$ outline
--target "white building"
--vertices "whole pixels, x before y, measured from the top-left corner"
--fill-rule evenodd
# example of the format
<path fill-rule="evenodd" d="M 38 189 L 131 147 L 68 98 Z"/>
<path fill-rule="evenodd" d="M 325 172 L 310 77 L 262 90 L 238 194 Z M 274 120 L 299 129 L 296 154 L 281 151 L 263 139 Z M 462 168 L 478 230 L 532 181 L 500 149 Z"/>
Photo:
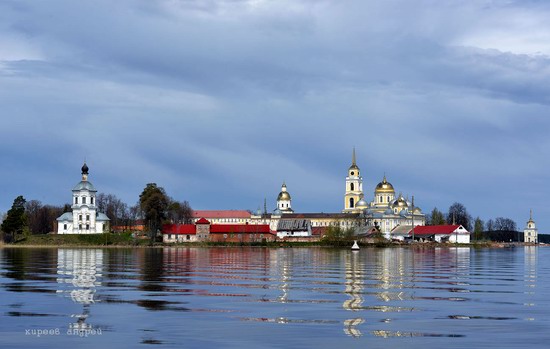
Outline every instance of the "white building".
<path fill-rule="evenodd" d="M 277 207 L 276 211 L 280 211 L 280 213 L 292 213 L 293 211 L 291 207 L 291 202 L 292 200 L 290 195 L 288 191 L 287 190 L 286 184 L 284 181 L 281 188 L 281 191 L 278 196 L 277 199 Z"/>
<path fill-rule="evenodd" d="M 109 230 L 109 218 L 104 214 L 97 211 L 96 202 L 96 195 L 97 191 L 88 179 L 88 167 L 85 162 L 82 168 L 82 180 L 72 189 L 72 212 L 66 212 L 57 219 L 58 228 L 56 233 L 61 234 L 95 234 L 105 232 Z"/>
<path fill-rule="evenodd" d="M 536 225 L 532 218 L 532 209 L 530 212 L 530 218 L 526 225 L 525 229 L 524 230 L 524 242 L 527 243 L 538 243 L 538 231 L 536 227 Z"/>
<path fill-rule="evenodd" d="M 345 183 L 346 185 L 344 197 L 344 208 L 342 212 L 347 213 L 359 213 L 364 218 L 366 226 L 377 226 L 382 234 L 388 239 L 392 238 L 392 231 L 397 227 L 407 225 L 412 226 L 425 225 L 425 216 L 419 207 L 414 206 L 414 198 L 410 201 L 401 194 L 398 197 L 392 184 L 388 182 L 385 175 L 375 188 L 373 200 L 369 203 L 364 199 L 363 188 L 363 179 L 360 174 L 360 170 L 356 163 L 355 148 L 352 155 L 352 164 L 349 168 Z"/>

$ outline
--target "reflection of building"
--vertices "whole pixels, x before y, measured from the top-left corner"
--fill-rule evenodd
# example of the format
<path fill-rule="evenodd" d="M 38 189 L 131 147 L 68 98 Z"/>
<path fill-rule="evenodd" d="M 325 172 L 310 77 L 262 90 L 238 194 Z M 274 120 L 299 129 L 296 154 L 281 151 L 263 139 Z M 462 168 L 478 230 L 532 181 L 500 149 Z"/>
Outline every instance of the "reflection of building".
<path fill-rule="evenodd" d="M 72 190 L 73 195 L 72 200 L 72 212 L 66 212 L 57 219 L 57 234 L 90 234 L 101 233 L 108 230 L 109 222 L 109 218 L 104 214 L 97 211 L 96 200 L 96 190 L 92 183 L 88 181 L 88 167 L 85 163 L 82 168 L 82 179 Z"/>
<path fill-rule="evenodd" d="M 538 231 L 536 227 L 536 225 L 532 218 L 532 209 L 530 212 L 530 218 L 526 225 L 525 229 L 524 230 L 524 242 L 529 243 L 538 243 Z"/>
<path fill-rule="evenodd" d="M 81 314 L 72 314 L 77 321 L 69 325 L 69 329 L 77 331 L 92 329 L 92 325 L 85 322 L 89 316 L 89 306 L 97 301 L 94 298 L 97 289 L 101 284 L 103 257 L 103 250 L 97 249 L 58 249 L 58 267 L 57 272 L 58 276 L 57 281 L 60 287 L 57 292 L 71 298 L 72 301 L 83 305 L 83 310 Z"/>
<path fill-rule="evenodd" d="M 535 296 L 535 292 L 537 280 L 537 246 L 524 246 L 524 253 L 525 255 L 524 260 L 525 266 L 524 277 L 526 290 L 524 292 L 527 298 L 524 304 L 526 306 L 535 306 L 534 300 Z M 528 318 L 528 320 L 534 320 L 534 318 Z"/>
<path fill-rule="evenodd" d="M 349 298 L 348 300 L 344 301 L 343 306 L 344 309 L 355 312 L 363 309 L 363 303 L 364 275 L 361 269 L 358 261 L 359 255 L 357 251 L 352 252 L 348 252 L 345 257 L 345 275 L 346 279 L 345 283 L 346 287 L 345 292 Z M 364 319 L 359 317 L 355 317 L 344 321 L 344 331 L 347 335 L 355 337 L 362 336 L 362 333 L 357 328 L 357 326 L 363 323 Z"/>

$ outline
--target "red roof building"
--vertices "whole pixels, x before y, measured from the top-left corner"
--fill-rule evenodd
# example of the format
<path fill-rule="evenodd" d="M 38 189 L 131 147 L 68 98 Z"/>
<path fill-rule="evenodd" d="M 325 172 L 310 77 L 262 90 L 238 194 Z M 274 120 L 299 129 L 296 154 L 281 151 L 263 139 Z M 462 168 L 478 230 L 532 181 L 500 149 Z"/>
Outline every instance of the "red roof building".
<path fill-rule="evenodd" d="M 202 216 L 195 224 L 168 224 L 163 226 L 163 241 L 167 243 L 182 242 L 207 241 L 222 242 L 243 242 L 248 243 L 253 242 L 274 241 L 276 237 L 275 233 L 270 231 L 269 225 L 261 224 L 213 224 Z"/>
<path fill-rule="evenodd" d="M 442 242 L 447 242 L 470 243 L 470 232 L 461 225 L 435 225 L 433 226 L 417 226 L 409 231 L 409 235 L 411 238 L 414 232 L 414 239 L 422 239 L 431 241 Z"/>

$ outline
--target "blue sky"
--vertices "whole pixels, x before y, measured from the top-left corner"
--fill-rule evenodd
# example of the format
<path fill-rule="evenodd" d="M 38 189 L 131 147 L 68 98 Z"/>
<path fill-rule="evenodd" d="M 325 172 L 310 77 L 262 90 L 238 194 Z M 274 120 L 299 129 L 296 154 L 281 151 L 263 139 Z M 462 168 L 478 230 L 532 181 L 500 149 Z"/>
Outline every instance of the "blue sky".
<path fill-rule="evenodd" d="M 297 212 L 337 212 L 343 208 L 344 177 L 355 145 L 368 199 L 384 174 L 403 195 L 415 195 L 415 201 L 426 212 L 436 207 L 444 211 L 455 201 L 463 203 L 471 214 L 485 220 L 499 216 L 511 217 L 523 228 L 531 207 L 542 233 L 550 233 L 550 213 L 548 185 L 550 138 L 550 3 L 543 1 L 357 1 L 215 0 L 23 1 L 7 0 L 0 2 L 0 164 L 0 212 L 6 212 L 17 195 L 55 205 L 70 202 L 70 188 L 79 181 L 81 164 L 85 158 L 90 168 L 90 179 L 100 192 L 111 193 L 133 205 L 147 182 L 155 182 L 176 199 L 189 201 L 195 209 L 257 209 L 266 197 L 271 210 L 284 179 Z"/>

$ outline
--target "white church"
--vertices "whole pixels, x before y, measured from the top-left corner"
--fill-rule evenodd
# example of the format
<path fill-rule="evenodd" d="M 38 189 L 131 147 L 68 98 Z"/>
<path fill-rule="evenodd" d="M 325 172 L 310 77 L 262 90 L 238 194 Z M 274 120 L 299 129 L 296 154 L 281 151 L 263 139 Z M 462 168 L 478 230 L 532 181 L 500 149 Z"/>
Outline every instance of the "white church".
<path fill-rule="evenodd" d="M 72 212 L 66 212 L 57 219 L 58 228 L 56 233 L 61 234 L 97 234 L 109 231 L 109 218 L 104 214 L 97 211 L 96 200 L 96 195 L 97 191 L 88 179 L 88 167 L 85 162 L 82 168 L 82 180 L 72 189 Z"/>

